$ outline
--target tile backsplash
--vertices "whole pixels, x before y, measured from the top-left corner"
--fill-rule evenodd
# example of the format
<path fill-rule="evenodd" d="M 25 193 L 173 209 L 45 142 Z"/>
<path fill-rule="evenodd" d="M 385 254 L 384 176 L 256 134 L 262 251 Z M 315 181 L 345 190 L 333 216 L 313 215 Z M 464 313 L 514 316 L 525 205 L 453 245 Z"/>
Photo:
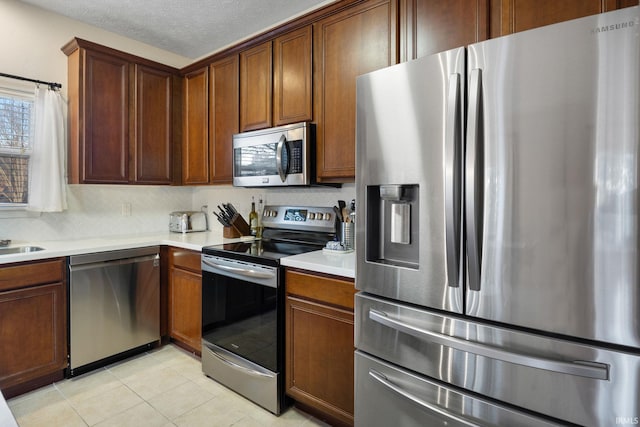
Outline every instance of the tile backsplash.
<path fill-rule="evenodd" d="M 0 214 L 0 239 L 10 239 L 20 241 L 34 241 L 72 239 L 140 234 L 168 231 L 168 213 L 178 210 L 200 210 L 201 206 L 208 205 L 209 227 L 222 227 L 211 214 L 218 204 L 229 202 L 233 203 L 243 216 L 247 217 L 250 210 L 251 197 L 255 196 L 257 202 L 260 195 L 264 196 L 266 204 L 285 204 L 305 206 L 333 206 L 339 198 L 348 202 L 355 197 L 355 185 L 346 183 L 342 188 L 323 187 L 299 188 L 235 188 L 231 186 L 176 187 L 162 186 L 91 185 L 68 185 L 68 210 L 61 213 L 45 213 L 35 217 L 26 215 L 15 217 Z"/>

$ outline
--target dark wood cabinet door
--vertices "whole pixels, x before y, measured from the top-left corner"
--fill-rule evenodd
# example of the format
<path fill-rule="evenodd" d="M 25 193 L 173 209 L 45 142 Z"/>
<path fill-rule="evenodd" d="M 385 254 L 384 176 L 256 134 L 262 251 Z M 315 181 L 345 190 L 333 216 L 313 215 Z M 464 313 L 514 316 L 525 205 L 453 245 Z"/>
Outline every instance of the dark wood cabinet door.
<path fill-rule="evenodd" d="M 189 185 L 209 183 L 209 172 L 208 168 L 209 160 L 208 137 L 208 66 L 185 75 L 183 92 L 184 96 L 183 111 L 182 182 Z"/>
<path fill-rule="evenodd" d="M 172 180 L 172 83 L 173 75 L 167 72 L 136 64 L 135 69 L 135 99 L 134 103 L 135 117 L 135 132 L 132 137 L 134 175 L 133 179 L 136 183 L 151 184 L 170 184 Z"/>
<path fill-rule="evenodd" d="M 232 183 L 232 150 L 233 134 L 239 133 L 239 60 L 238 55 L 233 55 L 227 58 L 217 61 L 209 66 L 210 74 L 210 81 L 209 85 L 210 93 L 209 119 L 210 169 L 210 183 L 228 184 Z"/>
<path fill-rule="evenodd" d="M 65 273 L 65 260 L 60 258 L 44 261 L 13 264 L 0 268 L 0 372 L 0 387 L 6 398 L 12 397 L 43 385 L 62 379 L 64 370 L 67 366 L 67 308 Z"/>
<path fill-rule="evenodd" d="M 638 4 L 638 0 L 565 0 L 561 1 L 551 0 L 499 0 L 491 3 L 491 37 L 496 37 L 569 20 L 613 10 Z"/>
<path fill-rule="evenodd" d="M 296 400 L 327 413 L 346 424 L 353 424 L 354 388 L 354 368 L 353 364 L 354 354 L 354 312 L 290 296 L 286 297 L 287 333 L 286 337 L 287 347 L 287 356 L 292 362 L 287 364 L 288 368 L 286 375 L 287 393 Z"/>
<path fill-rule="evenodd" d="M 84 86 L 82 90 L 84 98 L 82 117 L 84 118 L 83 134 L 84 164 L 82 178 L 83 183 L 128 183 L 129 179 L 129 62 L 120 58 L 87 50 L 85 54 L 84 79 Z"/>
<path fill-rule="evenodd" d="M 272 42 L 268 41 L 240 53 L 240 131 L 248 131 L 271 127 L 272 124 Z"/>
<path fill-rule="evenodd" d="M 317 151 L 317 178 L 319 182 L 352 182 L 355 177 L 355 149 L 356 77 L 361 74 L 379 69 L 397 63 L 396 8 L 396 1 L 368 1 L 322 20 L 314 24 L 314 93 Z"/>
<path fill-rule="evenodd" d="M 489 0 L 451 0 L 446 2 L 438 0 L 400 0 L 400 48 L 401 62 L 486 40 L 489 34 Z"/>
<path fill-rule="evenodd" d="M 286 391 L 289 396 L 340 425 L 353 425 L 354 407 L 354 296 L 355 290 L 353 280 L 287 269 L 285 281 L 286 285 L 285 319 L 286 329 L 285 343 L 286 348 L 285 375 Z"/>
<path fill-rule="evenodd" d="M 169 307 L 170 311 L 169 320 L 169 331 L 170 337 L 177 340 L 191 348 L 195 352 L 200 353 L 201 347 L 201 275 L 193 272 L 173 267 L 170 267 L 169 278 Z"/>
<path fill-rule="evenodd" d="M 199 355 L 201 351 L 201 330 L 202 320 L 201 316 L 202 308 L 201 283 L 202 279 L 201 270 L 201 256 L 200 252 L 176 248 L 169 248 L 168 255 L 168 303 L 169 311 L 168 322 L 169 336 Z"/>
<path fill-rule="evenodd" d="M 273 98 L 274 120 L 275 125 L 281 125 L 312 120 L 312 26 L 310 25 L 274 39 L 273 51 L 274 61 L 274 94 Z"/>

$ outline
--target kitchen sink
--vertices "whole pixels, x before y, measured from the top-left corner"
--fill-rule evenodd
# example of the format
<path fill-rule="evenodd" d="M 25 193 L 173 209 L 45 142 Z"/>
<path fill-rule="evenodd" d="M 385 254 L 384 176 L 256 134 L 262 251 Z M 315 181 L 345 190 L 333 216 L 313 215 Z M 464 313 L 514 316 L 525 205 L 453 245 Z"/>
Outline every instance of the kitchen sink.
<path fill-rule="evenodd" d="M 38 246 L 14 246 L 12 247 L 0 247 L 0 256 L 3 255 L 23 253 L 27 253 L 40 251 L 46 249 Z"/>

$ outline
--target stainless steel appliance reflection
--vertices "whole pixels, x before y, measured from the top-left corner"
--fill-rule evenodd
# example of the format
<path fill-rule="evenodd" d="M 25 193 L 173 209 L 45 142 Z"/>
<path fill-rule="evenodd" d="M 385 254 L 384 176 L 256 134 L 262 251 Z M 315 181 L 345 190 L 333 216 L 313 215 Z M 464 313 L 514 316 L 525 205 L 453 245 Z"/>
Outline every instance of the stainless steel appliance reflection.
<path fill-rule="evenodd" d="M 70 351 L 69 364 L 69 374 L 73 376 L 113 361 L 117 357 L 127 355 L 131 352 L 144 349 L 160 340 L 160 264 L 159 247 L 140 248 L 70 256 L 69 265 L 69 347 Z"/>
<path fill-rule="evenodd" d="M 638 208 L 640 137 L 640 12 L 637 6 L 495 39 L 405 63 L 357 78 L 357 195 L 367 220 L 356 223 L 357 268 L 356 329 L 356 425 L 419 425 L 542 425 L 546 423 L 613 426 L 619 420 L 640 416 L 640 289 Z"/>
<path fill-rule="evenodd" d="M 275 414 L 280 414 L 285 405 L 284 380 L 284 275 L 279 261 L 283 257 L 322 249 L 326 242 L 334 239 L 336 231 L 336 220 L 332 207 L 265 206 L 262 221 L 264 228 L 262 238 L 202 248 L 202 368 L 204 373 Z"/>

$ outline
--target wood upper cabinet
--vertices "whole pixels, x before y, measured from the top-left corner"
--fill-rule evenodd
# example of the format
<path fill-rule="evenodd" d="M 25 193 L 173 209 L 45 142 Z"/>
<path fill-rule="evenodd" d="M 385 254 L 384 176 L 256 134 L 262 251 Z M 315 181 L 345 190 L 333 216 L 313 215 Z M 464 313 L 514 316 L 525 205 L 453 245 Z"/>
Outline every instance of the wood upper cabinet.
<path fill-rule="evenodd" d="M 396 33 L 397 9 L 395 0 L 375 1 L 371 0 L 357 5 L 321 20 L 314 24 L 313 34 L 314 40 L 314 94 L 317 153 L 317 181 L 322 182 L 352 182 L 355 177 L 355 125 L 356 103 L 356 76 L 397 63 Z"/>
<path fill-rule="evenodd" d="M 175 76 L 171 73 L 142 65 L 135 64 L 133 68 L 135 86 L 134 109 L 135 119 L 132 123 L 136 126 L 132 134 L 135 142 L 132 146 L 132 152 L 135 182 L 142 183 L 157 184 L 161 183 L 168 184 L 172 183 L 173 157 L 173 97 Z"/>
<path fill-rule="evenodd" d="M 204 67 L 184 76 L 183 99 L 183 133 L 182 156 L 182 183 L 189 185 L 209 183 L 209 140 L 208 117 L 209 94 L 208 87 L 208 67 Z"/>
<path fill-rule="evenodd" d="M 285 319 L 286 329 L 285 375 L 286 393 L 295 400 L 310 408 L 319 416 L 329 420 L 332 425 L 354 425 L 354 298 L 355 290 L 353 280 L 287 269 L 285 281 L 286 285 Z"/>
<path fill-rule="evenodd" d="M 233 55 L 209 65 L 210 80 L 209 85 L 209 147 L 210 183 L 228 184 L 232 182 L 232 148 L 233 134 L 239 132 L 239 55 Z"/>
<path fill-rule="evenodd" d="M 176 128 L 172 123 L 175 119 L 174 114 L 175 87 L 178 80 L 176 69 L 84 40 L 75 38 L 62 48 L 68 59 L 69 131 L 70 137 L 68 170 L 70 183 L 143 184 L 169 184 L 174 182 L 173 152 Z"/>
<path fill-rule="evenodd" d="M 81 66 L 84 70 L 83 104 L 79 113 L 83 119 L 83 129 L 78 129 L 79 137 L 83 137 L 82 151 L 79 155 L 81 159 L 72 165 L 80 167 L 78 181 L 84 183 L 129 183 L 129 62 L 120 58 L 88 50 L 83 53 L 85 63 Z"/>
<path fill-rule="evenodd" d="M 272 94 L 273 90 L 272 79 L 272 42 L 268 41 L 240 53 L 240 132 L 272 127 Z"/>
<path fill-rule="evenodd" d="M 451 0 L 447 1 L 435 0 L 400 0 L 400 50 L 401 62 L 486 40 L 489 34 L 488 7 L 489 0 Z"/>
<path fill-rule="evenodd" d="M 313 120 L 312 102 L 312 27 L 310 25 L 276 38 L 273 44 L 274 70 L 273 80 L 274 84 L 273 105 L 274 122 L 275 126 Z"/>
<path fill-rule="evenodd" d="M 196 353 L 201 354 L 201 336 L 202 320 L 201 316 L 202 308 L 201 284 L 202 278 L 200 263 L 201 254 L 198 252 L 175 248 L 169 248 L 169 270 L 168 279 L 169 299 L 168 303 L 169 311 L 168 321 L 169 336 Z"/>
<path fill-rule="evenodd" d="M 44 261 L 10 264 L 0 267 L 0 349 L 0 387 L 5 397 L 9 398 L 27 391 L 62 379 L 64 370 L 67 366 L 67 316 L 65 260 L 60 258 Z"/>
<path fill-rule="evenodd" d="M 496 37 L 577 18 L 640 4 L 637 0 L 565 0 L 561 1 L 551 0 L 500 0 L 491 2 L 491 37 Z"/>

